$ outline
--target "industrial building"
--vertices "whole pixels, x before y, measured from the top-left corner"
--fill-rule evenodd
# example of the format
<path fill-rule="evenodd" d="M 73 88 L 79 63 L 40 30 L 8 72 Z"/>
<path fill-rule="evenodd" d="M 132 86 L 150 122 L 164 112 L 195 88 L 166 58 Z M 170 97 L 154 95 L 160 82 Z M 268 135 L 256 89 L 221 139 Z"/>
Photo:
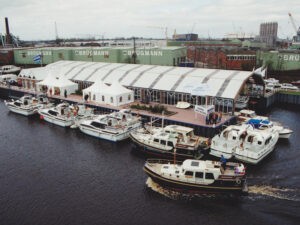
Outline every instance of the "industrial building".
<path fill-rule="evenodd" d="M 112 63 L 71 61 L 59 61 L 42 68 L 23 69 L 18 77 L 24 80 L 35 78 L 35 82 L 44 79 L 48 76 L 63 76 L 79 85 L 79 89 L 82 90 L 90 86 L 97 81 L 100 81 L 107 84 L 119 83 L 125 87 L 134 91 L 134 96 L 135 100 L 157 102 L 163 104 L 176 105 L 178 101 L 183 101 L 191 103 L 193 105 L 203 105 L 207 103 L 215 106 L 216 111 L 220 111 L 230 113 L 234 113 L 234 105 L 236 100 L 240 94 L 247 94 L 250 96 L 249 90 L 253 90 L 253 86 L 263 85 L 262 77 L 256 77 L 253 80 L 254 73 L 249 71 L 225 70 L 164 66 Z M 190 87 L 195 85 L 201 89 L 201 86 L 205 85 L 209 87 L 204 93 L 195 95 L 191 92 Z"/>
<path fill-rule="evenodd" d="M 134 63 L 133 55 L 136 55 L 135 62 L 137 64 L 159 65 L 172 66 L 177 66 L 186 59 L 186 47 L 146 47 L 133 49 L 133 47 L 60 47 L 51 47 L 49 48 L 36 48 L 18 49 L 14 50 L 14 60 L 16 65 L 25 65 L 29 66 L 38 64 L 47 65 L 62 60 L 93 62 L 120 63 Z M 41 56 L 41 60 L 36 63 L 33 58 L 39 55 Z"/>
<path fill-rule="evenodd" d="M 191 61 L 195 62 L 197 67 L 210 68 L 220 69 L 239 70 L 249 70 L 247 71 L 253 70 L 256 64 L 256 52 L 252 50 L 245 50 L 241 48 L 221 47 L 223 48 L 217 47 L 188 47 L 187 52 L 187 59 Z"/>
<path fill-rule="evenodd" d="M 271 22 L 269 23 L 262 23 L 260 26 L 260 31 L 259 38 L 261 42 L 265 42 L 266 43 L 268 47 L 272 47 L 276 45 L 277 37 L 278 27 L 278 23 L 276 22 Z"/>

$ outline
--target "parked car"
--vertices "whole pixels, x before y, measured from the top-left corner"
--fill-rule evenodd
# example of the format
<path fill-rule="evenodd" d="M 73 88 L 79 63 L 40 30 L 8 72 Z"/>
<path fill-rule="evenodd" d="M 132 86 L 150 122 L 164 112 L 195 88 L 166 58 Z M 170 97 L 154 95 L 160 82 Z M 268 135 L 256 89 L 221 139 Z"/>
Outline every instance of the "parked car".
<path fill-rule="evenodd" d="M 295 86 L 291 84 L 287 83 L 283 83 L 281 86 L 281 89 L 286 90 L 295 90 L 295 91 L 299 90 L 298 87 Z"/>

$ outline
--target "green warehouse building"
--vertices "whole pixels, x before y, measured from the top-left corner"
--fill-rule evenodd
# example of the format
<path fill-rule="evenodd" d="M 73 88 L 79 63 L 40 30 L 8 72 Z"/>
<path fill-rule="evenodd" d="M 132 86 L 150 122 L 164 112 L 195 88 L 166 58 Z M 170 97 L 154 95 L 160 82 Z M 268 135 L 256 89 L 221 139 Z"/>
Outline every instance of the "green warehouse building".
<path fill-rule="evenodd" d="M 133 47 L 64 47 L 51 47 L 47 48 L 34 48 L 18 49 L 14 50 L 14 58 L 15 64 L 27 66 L 39 64 L 45 65 L 62 60 L 96 62 L 119 63 L 133 63 L 134 61 L 133 57 L 134 53 Z M 178 66 L 182 62 L 186 60 L 186 53 L 187 55 L 186 47 L 145 47 L 141 48 L 136 48 L 135 52 L 136 54 L 136 63 L 139 64 L 159 65 L 172 66 Z M 34 61 L 34 57 L 41 55 L 41 61 Z"/>

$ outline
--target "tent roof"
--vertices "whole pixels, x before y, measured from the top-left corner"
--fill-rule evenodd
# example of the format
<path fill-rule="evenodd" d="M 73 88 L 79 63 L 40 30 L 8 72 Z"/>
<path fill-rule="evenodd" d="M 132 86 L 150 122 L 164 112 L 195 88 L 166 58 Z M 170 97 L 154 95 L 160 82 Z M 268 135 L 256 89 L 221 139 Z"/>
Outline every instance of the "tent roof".
<path fill-rule="evenodd" d="M 188 84 L 192 83 L 203 84 L 208 84 L 211 90 L 211 96 L 234 99 L 238 94 L 246 80 L 254 73 L 251 71 L 224 70 L 213 69 L 177 67 L 152 65 L 130 64 L 110 63 L 98 62 L 100 63 L 90 62 L 64 61 L 60 61 L 47 65 L 46 68 L 50 70 L 60 69 L 61 75 L 73 80 L 93 82 L 97 83 L 98 82 L 113 84 L 117 82 L 126 87 L 130 87 L 160 90 L 174 92 L 188 93 L 184 87 Z"/>

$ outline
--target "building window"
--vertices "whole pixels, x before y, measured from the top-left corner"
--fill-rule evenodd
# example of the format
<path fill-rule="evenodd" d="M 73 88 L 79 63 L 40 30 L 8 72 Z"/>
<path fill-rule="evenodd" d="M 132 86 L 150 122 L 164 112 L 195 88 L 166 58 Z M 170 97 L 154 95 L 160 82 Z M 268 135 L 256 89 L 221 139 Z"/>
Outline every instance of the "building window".
<path fill-rule="evenodd" d="M 110 100 L 111 103 L 113 103 L 113 97 L 111 97 Z"/>
<path fill-rule="evenodd" d="M 93 98 L 93 100 L 96 100 L 96 97 L 94 93 Z"/>
<path fill-rule="evenodd" d="M 106 101 L 105 100 L 105 96 L 103 94 L 102 96 L 102 102 Z"/>
<path fill-rule="evenodd" d="M 132 100 L 131 99 L 131 95 L 128 95 L 128 101 Z"/>
<path fill-rule="evenodd" d="M 119 97 L 119 102 L 122 102 L 122 96 Z"/>

